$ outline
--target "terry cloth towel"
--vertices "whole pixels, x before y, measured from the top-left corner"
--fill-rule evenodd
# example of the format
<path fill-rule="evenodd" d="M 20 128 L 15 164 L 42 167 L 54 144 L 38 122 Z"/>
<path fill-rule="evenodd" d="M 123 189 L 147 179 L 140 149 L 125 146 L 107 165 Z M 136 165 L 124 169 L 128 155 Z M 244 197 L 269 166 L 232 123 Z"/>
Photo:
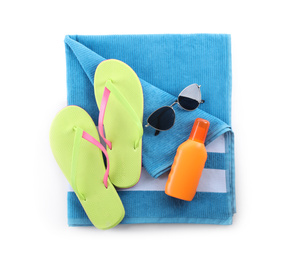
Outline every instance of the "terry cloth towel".
<path fill-rule="evenodd" d="M 196 110 L 191 112 L 185 111 L 174 105 L 176 116 L 175 125 L 169 130 L 154 136 L 155 131 L 152 127 L 144 128 L 143 143 L 143 169 L 141 179 L 133 188 L 118 191 L 124 205 L 126 213 L 122 223 L 188 223 L 231 224 L 233 215 L 236 211 L 235 206 L 234 138 L 231 128 L 231 48 L 230 35 L 198 34 L 190 35 L 119 35 L 97 36 L 65 36 L 66 53 L 68 104 L 81 106 L 90 114 L 96 124 L 99 113 L 94 96 L 93 85 L 95 69 L 99 63 L 106 59 L 118 59 L 128 64 L 138 75 L 142 85 L 144 97 L 144 111 L 143 124 L 145 125 L 148 117 L 153 111 L 164 105 L 171 105 L 177 98 L 182 89 L 193 83 L 201 85 L 202 98 L 206 101 Z M 167 174 L 172 164 L 178 146 L 188 138 L 194 121 L 198 117 L 206 119 L 211 122 L 206 141 L 208 157 L 198 188 L 195 198 L 190 202 L 184 201 L 167 196 L 164 191 Z M 73 191 L 68 191 L 68 225 L 73 226 L 92 225 Z"/>

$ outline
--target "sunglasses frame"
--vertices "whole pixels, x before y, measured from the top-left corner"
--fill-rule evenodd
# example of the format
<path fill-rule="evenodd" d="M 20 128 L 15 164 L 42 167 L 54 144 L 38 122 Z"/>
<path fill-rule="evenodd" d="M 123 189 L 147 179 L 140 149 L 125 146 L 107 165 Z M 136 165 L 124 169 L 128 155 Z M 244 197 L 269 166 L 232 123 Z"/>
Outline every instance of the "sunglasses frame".
<path fill-rule="evenodd" d="M 199 104 L 198 105 L 196 108 L 190 110 L 183 108 L 179 102 L 179 97 L 180 97 L 182 92 L 184 92 L 184 90 L 192 86 L 193 85 L 197 85 L 198 89 L 202 86 L 195 83 L 193 84 L 192 84 L 183 89 L 178 96 L 177 100 L 169 106 L 163 106 L 157 109 L 153 112 L 150 115 L 147 120 L 147 124 L 144 126 L 146 127 L 150 126 L 156 130 L 159 131 L 166 131 L 170 129 L 174 126 L 175 122 L 176 115 L 174 110 L 173 107 L 176 104 L 178 104 L 179 107 L 186 111 L 192 111 L 196 110 L 199 106 L 199 105 L 204 103 L 206 101 L 202 100 L 199 101 L 197 100 Z M 171 108 L 174 114 L 174 120 L 172 126 L 169 128 L 164 130 L 158 129 L 157 128 L 153 126 L 148 123 L 150 117 L 157 111 L 166 107 Z"/>

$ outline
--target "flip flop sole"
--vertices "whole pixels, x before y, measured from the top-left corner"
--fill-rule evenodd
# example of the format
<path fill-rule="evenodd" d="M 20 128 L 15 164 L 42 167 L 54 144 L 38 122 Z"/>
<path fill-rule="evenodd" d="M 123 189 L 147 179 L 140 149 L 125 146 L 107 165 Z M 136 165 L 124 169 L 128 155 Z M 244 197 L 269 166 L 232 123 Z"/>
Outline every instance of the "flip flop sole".
<path fill-rule="evenodd" d="M 84 195 L 85 201 L 77 196 L 87 215 L 94 226 L 100 229 L 108 229 L 113 227 L 120 223 L 125 214 L 124 208 L 115 188 L 109 180 L 107 189 L 104 185 L 103 178 L 106 170 L 103 160 L 101 150 L 93 144 L 82 138 L 81 140 L 77 165 L 76 181 L 76 186 L 78 190 L 74 190 L 76 194 L 79 193 Z M 50 131 L 50 145 L 55 158 L 58 164 L 68 181 L 71 183 L 71 176 L 72 158 L 76 131 L 73 129 L 77 126 L 99 141 L 97 130 L 93 121 L 86 111 L 79 107 L 75 106 L 68 106 L 59 112 L 52 123 Z"/>
<path fill-rule="evenodd" d="M 138 131 L 138 126 L 134 123 L 134 119 L 128 114 L 128 111 L 116 97 L 110 93 L 104 117 L 104 126 L 106 139 L 112 143 L 112 150 L 107 147 L 110 163 L 110 171 L 109 176 L 111 181 L 116 187 L 123 188 L 128 188 L 133 186 L 139 181 L 142 163 L 142 139 L 140 138 L 139 144 L 137 149 L 134 149 L 134 141 L 139 138 Z M 142 125 L 143 109 L 143 96 L 141 84 L 135 72 L 126 64 L 118 60 L 111 59 L 101 62 L 98 66 L 95 73 L 94 86 L 96 101 L 99 108 L 100 108 L 106 81 L 110 79 L 115 86 L 125 98 L 136 113 Z"/>

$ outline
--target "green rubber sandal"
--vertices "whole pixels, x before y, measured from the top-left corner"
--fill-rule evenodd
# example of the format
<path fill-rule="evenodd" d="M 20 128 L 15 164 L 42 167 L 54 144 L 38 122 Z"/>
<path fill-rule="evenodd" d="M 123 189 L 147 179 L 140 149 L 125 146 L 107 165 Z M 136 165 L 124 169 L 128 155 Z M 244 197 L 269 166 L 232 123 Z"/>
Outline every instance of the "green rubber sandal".
<path fill-rule="evenodd" d="M 99 132 L 106 144 L 110 162 L 110 169 L 109 176 L 111 181 L 116 187 L 123 188 L 128 188 L 133 186 L 139 181 L 142 164 L 142 140 L 143 130 L 142 126 L 143 110 L 143 94 L 141 84 L 135 72 L 126 64 L 118 60 L 111 59 L 101 62 L 96 69 L 94 80 L 94 86 L 96 101 L 100 111 L 98 124 Z M 103 125 L 105 132 L 104 137 Z"/>
<path fill-rule="evenodd" d="M 86 111 L 79 107 L 75 106 L 68 106 L 60 111 L 55 118 L 52 123 L 50 131 L 50 143 L 53 154 L 60 168 L 71 185 L 86 213 L 93 225 L 100 229 L 108 229 L 113 227 L 120 223 L 124 217 L 125 211 L 121 201 L 116 190 L 108 178 L 109 167 L 105 168 L 101 151 L 103 151 L 108 159 L 105 148 L 99 142 L 99 136 L 95 125 L 93 121 Z"/>

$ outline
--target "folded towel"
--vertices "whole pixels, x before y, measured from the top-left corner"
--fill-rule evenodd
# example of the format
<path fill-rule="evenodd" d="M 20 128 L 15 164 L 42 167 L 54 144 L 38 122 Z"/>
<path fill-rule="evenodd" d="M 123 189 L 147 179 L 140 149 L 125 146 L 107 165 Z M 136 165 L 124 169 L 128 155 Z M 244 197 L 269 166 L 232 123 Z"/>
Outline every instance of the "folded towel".
<path fill-rule="evenodd" d="M 91 115 L 96 124 L 99 112 L 95 100 L 93 89 L 93 82 L 95 70 L 98 64 L 105 59 L 112 58 L 122 60 L 134 69 L 141 81 L 144 95 L 144 124 L 151 113 L 158 108 L 165 105 L 171 105 L 176 99 L 181 90 L 192 83 L 201 85 L 202 98 L 206 101 L 197 110 L 189 112 L 175 106 L 176 119 L 173 127 L 169 130 L 154 136 L 155 131 L 152 127 L 144 128 L 143 143 L 143 165 L 146 171 L 153 177 L 157 178 L 169 170 L 173 162 L 177 147 L 188 138 L 194 121 L 198 116 L 211 122 L 206 141 L 206 146 L 222 135 L 224 136 L 224 153 L 209 152 L 205 168 L 221 170 L 224 177 L 225 188 L 221 193 L 213 190 L 198 191 L 196 196 L 192 202 L 186 202 L 171 198 L 164 194 L 163 187 L 156 190 L 152 189 L 136 189 L 118 191 L 126 210 L 126 215 L 122 223 L 176 223 L 180 222 L 189 223 L 202 223 L 231 224 L 235 209 L 234 166 L 234 147 L 233 134 L 230 127 L 231 107 L 231 64 L 230 35 L 193 35 L 135 35 L 113 36 L 66 36 L 65 40 L 66 46 L 67 70 L 68 104 L 81 106 Z M 91 225 L 73 192 L 68 192 L 68 215 L 69 225 Z M 143 178 L 144 182 L 149 182 L 149 178 Z M 209 177 L 215 175 L 208 173 Z"/>

